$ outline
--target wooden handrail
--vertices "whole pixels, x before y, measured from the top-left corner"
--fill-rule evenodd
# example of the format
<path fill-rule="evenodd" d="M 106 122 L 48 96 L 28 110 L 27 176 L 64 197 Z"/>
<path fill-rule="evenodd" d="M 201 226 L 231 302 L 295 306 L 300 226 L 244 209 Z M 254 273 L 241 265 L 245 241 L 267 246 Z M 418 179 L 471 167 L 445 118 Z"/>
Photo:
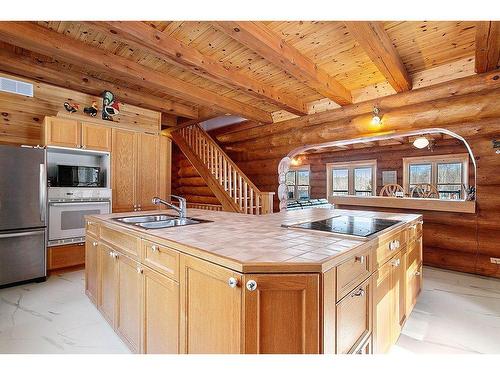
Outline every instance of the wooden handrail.
<path fill-rule="evenodd" d="M 239 168 L 213 139 L 197 124 L 193 124 L 176 130 L 172 134 L 173 138 L 177 141 L 181 149 L 187 156 L 196 159 L 191 161 L 195 167 L 203 165 L 203 167 L 208 174 L 200 173 L 202 177 L 206 176 L 210 181 L 207 181 L 208 186 L 217 188 L 219 195 L 222 191 L 231 201 L 230 203 L 221 201 L 222 205 L 231 210 L 248 214 L 265 214 L 273 212 L 273 198 L 274 192 L 261 192 Z M 214 186 L 214 179 L 218 185 Z M 187 146 L 189 150 L 182 149 Z"/>

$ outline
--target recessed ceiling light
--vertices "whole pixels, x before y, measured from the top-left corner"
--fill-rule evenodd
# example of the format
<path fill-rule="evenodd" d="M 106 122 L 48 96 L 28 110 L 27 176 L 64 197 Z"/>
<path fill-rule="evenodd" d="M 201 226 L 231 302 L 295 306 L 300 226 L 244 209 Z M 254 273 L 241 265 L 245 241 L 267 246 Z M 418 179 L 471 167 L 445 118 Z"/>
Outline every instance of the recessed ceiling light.
<path fill-rule="evenodd" d="M 419 149 L 422 149 L 429 146 L 429 140 L 425 137 L 422 136 L 417 138 L 413 141 L 413 146 L 414 146 Z"/>

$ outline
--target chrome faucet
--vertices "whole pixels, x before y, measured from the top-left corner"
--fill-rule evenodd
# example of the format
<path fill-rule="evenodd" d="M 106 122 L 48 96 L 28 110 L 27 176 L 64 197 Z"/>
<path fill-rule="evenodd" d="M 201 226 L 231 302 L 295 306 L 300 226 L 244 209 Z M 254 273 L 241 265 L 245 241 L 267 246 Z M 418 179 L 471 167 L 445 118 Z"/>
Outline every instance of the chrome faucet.
<path fill-rule="evenodd" d="M 176 206 L 158 197 L 154 197 L 151 202 L 156 205 L 163 204 L 179 213 L 179 218 L 181 219 L 186 218 L 187 206 L 186 199 L 182 197 L 175 195 L 170 195 L 171 197 L 176 198 L 179 202 L 179 207 Z"/>

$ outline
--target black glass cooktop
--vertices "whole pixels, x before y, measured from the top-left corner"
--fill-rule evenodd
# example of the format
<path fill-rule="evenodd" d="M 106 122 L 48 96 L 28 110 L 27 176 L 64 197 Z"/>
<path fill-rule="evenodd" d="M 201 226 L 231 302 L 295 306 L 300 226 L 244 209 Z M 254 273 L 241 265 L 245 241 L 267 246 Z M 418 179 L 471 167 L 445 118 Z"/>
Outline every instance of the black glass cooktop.
<path fill-rule="evenodd" d="M 342 215 L 322 220 L 292 225 L 288 227 L 316 230 L 334 233 L 366 237 L 400 223 L 400 221 L 375 218 Z"/>

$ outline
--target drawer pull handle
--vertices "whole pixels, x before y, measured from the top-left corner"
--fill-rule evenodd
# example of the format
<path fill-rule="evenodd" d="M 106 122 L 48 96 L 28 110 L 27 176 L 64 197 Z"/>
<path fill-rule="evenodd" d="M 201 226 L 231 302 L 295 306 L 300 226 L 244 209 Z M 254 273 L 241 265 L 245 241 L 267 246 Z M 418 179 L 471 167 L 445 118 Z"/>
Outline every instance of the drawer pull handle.
<path fill-rule="evenodd" d="M 420 271 L 416 271 L 415 274 L 415 276 L 420 276 L 421 274 L 421 272 Z"/>
<path fill-rule="evenodd" d="M 364 264 L 365 260 L 365 256 L 356 256 L 355 258 L 355 262 L 359 262 L 360 264 Z"/>
<path fill-rule="evenodd" d="M 400 247 L 400 243 L 399 240 L 394 240 L 389 242 L 389 250 L 393 251 L 394 250 L 398 249 Z"/>
<path fill-rule="evenodd" d="M 235 277 L 230 277 L 228 280 L 228 285 L 232 288 L 236 288 L 238 285 L 238 279 L 234 278 Z"/>
<path fill-rule="evenodd" d="M 365 293 L 364 289 L 360 288 L 359 289 L 359 290 L 351 294 L 351 297 L 355 297 L 364 296 L 365 294 Z"/>
<path fill-rule="evenodd" d="M 257 282 L 254 280 L 248 280 L 246 284 L 246 288 L 250 291 L 255 291 L 257 288 Z"/>
<path fill-rule="evenodd" d="M 92 244 L 94 247 L 98 245 L 98 242 L 94 241 L 93 243 L 92 241 Z"/>

